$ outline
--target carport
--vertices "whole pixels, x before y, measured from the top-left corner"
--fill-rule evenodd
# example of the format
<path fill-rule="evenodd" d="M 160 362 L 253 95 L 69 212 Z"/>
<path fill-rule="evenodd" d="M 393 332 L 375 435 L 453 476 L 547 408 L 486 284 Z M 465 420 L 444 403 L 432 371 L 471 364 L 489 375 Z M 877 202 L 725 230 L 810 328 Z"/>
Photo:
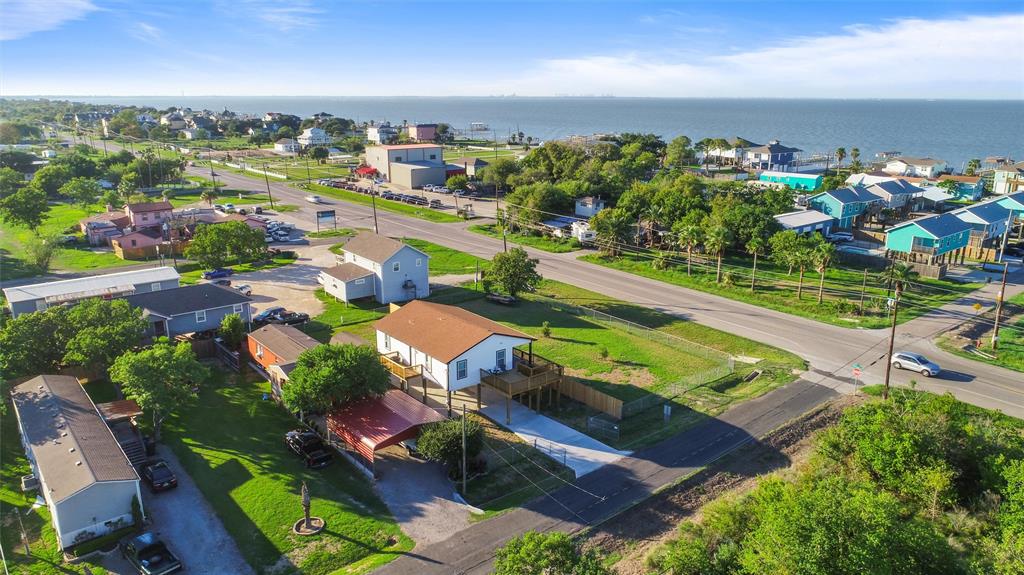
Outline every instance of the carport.
<path fill-rule="evenodd" d="M 373 470 L 375 452 L 404 440 L 416 437 L 422 425 L 446 419 L 433 409 L 422 404 L 400 390 L 392 389 L 379 398 L 369 398 L 357 401 L 333 411 L 327 415 L 327 425 L 330 432 L 344 440 L 360 457 Z"/>

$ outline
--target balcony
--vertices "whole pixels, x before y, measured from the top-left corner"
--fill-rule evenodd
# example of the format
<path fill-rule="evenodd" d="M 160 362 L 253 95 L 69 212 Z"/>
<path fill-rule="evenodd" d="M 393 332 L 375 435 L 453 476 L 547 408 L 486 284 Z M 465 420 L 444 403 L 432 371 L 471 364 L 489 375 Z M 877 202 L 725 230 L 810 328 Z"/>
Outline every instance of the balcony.
<path fill-rule="evenodd" d="M 919 244 L 915 242 L 911 247 L 911 253 L 915 253 L 934 256 L 938 255 L 938 251 L 936 247 L 932 246 L 926 246 Z"/>
<path fill-rule="evenodd" d="M 419 383 L 423 380 L 423 369 L 421 365 L 410 366 L 405 364 L 397 352 L 393 352 L 388 354 L 383 354 L 379 356 L 380 362 L 392 375 L 398 379 L 400 383 L 399 387 L 406 390 L 412 385 Z"/>

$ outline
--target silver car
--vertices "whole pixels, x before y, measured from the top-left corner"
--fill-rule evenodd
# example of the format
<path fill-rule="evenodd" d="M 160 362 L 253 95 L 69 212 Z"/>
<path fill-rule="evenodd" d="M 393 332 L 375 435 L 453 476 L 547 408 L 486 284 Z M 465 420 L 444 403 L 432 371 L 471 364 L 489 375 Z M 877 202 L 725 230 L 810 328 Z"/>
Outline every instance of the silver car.
<path fill-rule="evenodd" d="M 929 377 L 937 375 L 941 372 L 941 367 L 924 356 L 913 352 L 897 352 L 893 354 L 891 361 L 892 367 L 899 369 L 905 369 L 919 372 L 922 376 Z"/>

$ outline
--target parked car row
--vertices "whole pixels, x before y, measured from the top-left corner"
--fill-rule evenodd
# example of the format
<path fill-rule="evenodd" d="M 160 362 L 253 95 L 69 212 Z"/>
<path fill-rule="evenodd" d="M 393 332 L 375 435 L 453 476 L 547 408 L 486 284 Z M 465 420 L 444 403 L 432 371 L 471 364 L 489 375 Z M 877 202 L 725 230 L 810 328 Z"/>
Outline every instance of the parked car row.
<path fill-rule="evenodd" d="M 321 185 L 361 193 L 366 193 L 373 194 L 375 193 L 371 190 L 357 186 L 354 179 L 350 180 L 322 179 L 316 182 Z"/>
<path fill-rule="evenodd" d="M 397 201 L 414 205 L 427 206 L 434 209 L 439 209 L 443 207 L 442 202 L 438 199 L 429 200 L 423 196 L 419 196 L 386 191 L 381 194 L 381 198 L 386 200 Z"/>

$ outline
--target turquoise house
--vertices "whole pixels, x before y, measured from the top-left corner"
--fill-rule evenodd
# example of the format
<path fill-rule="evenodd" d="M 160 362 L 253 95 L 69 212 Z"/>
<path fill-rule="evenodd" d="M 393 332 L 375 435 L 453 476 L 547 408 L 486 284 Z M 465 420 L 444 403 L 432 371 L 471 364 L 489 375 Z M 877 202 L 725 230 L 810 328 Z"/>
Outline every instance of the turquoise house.
<path fill-rule="evenodd" d="M 760 174 L 759 181 L 769 183 L 783 184 L 794 190 L 807 191 L 815 191 L 822 185 L 823 177 L 819 174 L 807 174 L 773 171 L 765 171 Z"/>
<path fill-rule="evenodd" d="M 989 203 L 993 203 L 1013 212 L 1015 217 L 1018 218 L 1024 215 L 1024 191 L 1020 191 L 998 197 L 988 202 Z"/>
<path fill-rule="evenodd" d="M 808 199 L 808 203 L 810 207 L 834 218 L 837 222 L 837 227 L 843 229 L 854 227 L 857 217 L 869 211 L 872 204 L 884 202 L 884 200 L 861 186 L 850 186 L 820 193 Z"/>
<path fill-rule="evenodd" d="M 898 225 L 888 231 L 885 244 L 887 250 L 913 256 L 924 256 L 931 263 L 934 259 L 966 247 L 969 241 L 972 228 L 970 224 L 950 214 L 938 214 L 921 217 Z"/>
<path fill-rule="evenodd" d="M 955 181 L 957 184 L 956 188 L 950 192 L 959 200 L 965 200 L 976 201 L 980 200 L 984 193 L 984 180 L 979 176 L 947 175 L 939 176 L 939 182 L 950 181 Z"/>

